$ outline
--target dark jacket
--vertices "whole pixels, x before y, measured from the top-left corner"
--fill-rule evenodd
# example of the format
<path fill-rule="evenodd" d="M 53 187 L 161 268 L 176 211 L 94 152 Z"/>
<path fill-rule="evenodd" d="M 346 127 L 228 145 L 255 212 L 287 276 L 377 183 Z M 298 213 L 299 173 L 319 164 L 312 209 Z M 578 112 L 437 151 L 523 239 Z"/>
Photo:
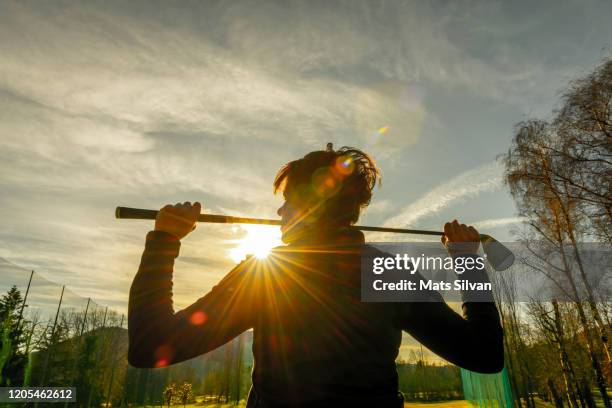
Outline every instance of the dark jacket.
<path fill-rule="evenodd" d="M 360 301 L 360 253 L 365 249 L 363 234 L 355 230 L 320 235 L 288 246 L 276 248 L 264 261 L 252 257 L 237 266 L 206 295 L 185 309 L 175 313 L 172 304 L 172 275 L 174 259 L 179 253 L 180 241 L 164 232 L 148 233 L 140 267 L 131 287 L 129 307 L 129 363 L 137 367 L 157 367 L 180 362 L 217 348 L 248 329 L 253 329 L 254 365 L 252 375 L 253 388 L 248 407 L 315 406 L 397 406 L 398 376 L 395 364 L 404 330 L 437 354 L 450 362 L 470 370 L 486 373 L 499 372 L 503 366 L 502 330 L 494 303 L 463 303 L 463 318 L 442 301 L 414 303 L 366 303 Z"/>

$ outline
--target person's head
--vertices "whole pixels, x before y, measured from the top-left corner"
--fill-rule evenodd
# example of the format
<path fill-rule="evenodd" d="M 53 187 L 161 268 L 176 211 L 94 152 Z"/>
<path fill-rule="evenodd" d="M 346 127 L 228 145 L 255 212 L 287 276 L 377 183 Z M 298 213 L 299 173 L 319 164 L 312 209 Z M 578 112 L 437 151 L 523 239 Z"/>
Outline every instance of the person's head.
<path fill-rule="evenodd" d="M 334 151 L 329 143 L 326 151 L 313 151 L 300 159 L 289 162 L 280 169 L 274 181 L 274 192 L 282 192 L 285 199 L 283 206 L 279 208 L 278 213 L 282 218 L 283 241 L 287 243 L 293 241 L 314 228 L 327 230 L 343 228 L 353 224 L 358 220 L 361 210 L 370 203 L 373 188 L 380 179 L 380 173 L 371 157 L 359 150 L 351 147 L 344 147 Z"/>

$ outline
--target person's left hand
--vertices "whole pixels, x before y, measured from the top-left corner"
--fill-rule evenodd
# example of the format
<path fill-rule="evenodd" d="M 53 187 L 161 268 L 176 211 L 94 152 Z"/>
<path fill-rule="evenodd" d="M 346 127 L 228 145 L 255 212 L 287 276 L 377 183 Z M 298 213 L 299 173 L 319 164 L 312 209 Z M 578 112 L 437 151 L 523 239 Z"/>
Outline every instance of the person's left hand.
<path fill-rule="evenodd" d="M 155 231 L 163 231 L 173 235 L 180 240 L 196 228 L 196 222 L 201 211 L 201 204 L 196 201 L 193 205 L 189 202 L 185 202 L 183 204 L 178 203 L 173 206 L 169 204 L 163 207 L 158 213 L 155 222 Z"/>
<path fill-rule="evenodd" d="M 447 249 L 452 256 L 470 254 L 477 254 L 480 243 L 480 235 L 474 227 L 461 224 L 456 219 L 452 222 L 446 223 L 444 226 L 444 234 L 441 238 L 442 243 Z"/>

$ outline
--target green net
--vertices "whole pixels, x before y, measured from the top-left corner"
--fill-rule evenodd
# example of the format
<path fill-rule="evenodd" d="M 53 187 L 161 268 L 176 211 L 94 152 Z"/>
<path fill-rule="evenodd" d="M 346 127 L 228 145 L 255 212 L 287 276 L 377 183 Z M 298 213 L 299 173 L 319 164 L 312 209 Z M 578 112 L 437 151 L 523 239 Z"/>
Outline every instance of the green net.
<path fill-rule="evenodd" d="M 494 374 L 481 374 L 461 369 L 461 375 L 465 399 L 481 408 L 513 408 L 513 399 L 506 367 L 500 373 Z"/>

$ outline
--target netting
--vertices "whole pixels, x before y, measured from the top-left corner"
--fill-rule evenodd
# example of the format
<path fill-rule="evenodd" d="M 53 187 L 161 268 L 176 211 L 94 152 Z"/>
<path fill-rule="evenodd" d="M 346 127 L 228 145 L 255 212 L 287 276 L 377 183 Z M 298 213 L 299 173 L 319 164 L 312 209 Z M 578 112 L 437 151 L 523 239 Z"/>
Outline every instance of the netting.
<path fill-rule="evenodd" d="M 507 370 L 505 367 L 500 373 L 494 374 L 481 374 L 461 369 L 461 375 L 463 386 L 464 398 L 480 408 L 513 408 L 513 400 Z"/>
<path fill-rule="evenodd" d="M 3 261 L 2 270 L 8 272 L 0 277 L 0 294 L 5 302 L 12 295 L 17 304 L 0 326 L 2 337 L 2 355 L 7 358 L 0 357 L 0 384 L 8 386 L 74 386 L 80 389 L 79 404 L 98 406 L 121 398 L 122 378 L 127 366 L 125 358 L 127 320 L 124 315 L 69 290 L 63 285 L 48 280 L 40 275 Z"/>
<path fill-rule="evenodd" d="M 0 323 L 0 386 L 72 386 L 78 389 L 77 401 L 80 406 L 92 406 L 161 405 L 164 392 L 174 382 L 179 389 L 186 384 L 193 387 L 193 393 L 202 400 L 218 402 L 243 401 L 250 386 L 252 332 L 246 332 L 227 344 L 203 356 L 170 367 L 155 369 L 137 369 L 129 366 L 127 360 L 127 316 L 71 291 L 63 285 L 49 280 L 38 274 L 0 259 L 0 298 L 7 297 L 11 292 L 15 300 L 10 317 Z"/>

